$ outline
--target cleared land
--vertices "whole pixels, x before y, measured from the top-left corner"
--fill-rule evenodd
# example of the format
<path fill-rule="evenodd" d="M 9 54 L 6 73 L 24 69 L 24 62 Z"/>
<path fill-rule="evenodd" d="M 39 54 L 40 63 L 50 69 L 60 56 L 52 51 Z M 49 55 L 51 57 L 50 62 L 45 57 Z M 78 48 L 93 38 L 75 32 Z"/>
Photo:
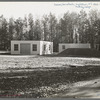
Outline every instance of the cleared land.
<path fill-rule="evenodd" d="M 100 78 L 99 80 L 100 74 L 100 59 L 98 58 L 91 58 L 71 57 L 57 57 L 37 56 L 15 56 L 10 55 L 6 56 L 7 55 L 1 55 L 0 58 L 0 97 L 32 97 L 36 98 L 49 97 L 68 97 L 75 98 L 90 97 L 88 98 L 98 97 L 99 99 L 100 95 L 99 96 L 100 91 L 99 89 L 100 87 Z"/>

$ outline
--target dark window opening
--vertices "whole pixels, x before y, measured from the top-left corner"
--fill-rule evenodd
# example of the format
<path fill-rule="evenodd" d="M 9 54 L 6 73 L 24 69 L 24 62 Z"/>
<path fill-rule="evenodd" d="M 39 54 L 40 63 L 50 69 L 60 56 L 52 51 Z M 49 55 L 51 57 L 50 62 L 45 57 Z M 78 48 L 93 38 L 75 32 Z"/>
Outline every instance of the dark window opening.
<path fill-rule="evenodd" d="M 18 51 L 18 44 L 14 44 L 14 51 Z"/>
<path fill-rule="evenodd" d="M 46 49 L 46 45 L 44 45 L 44 52 Z"/>
<path fill-rule="evenodd" d="M 65 49 L 65 45 L 62 45 L 62 49 Z"/>
<path fill-rule="evenodd" d="M 51 45 L 49 45 L 49 50 L 51 50 Z"/>
<path fill-rule="evenodd" d="M 37 45 L 35 44 L 33 44 L 33 51 L 37 51 Z"/>

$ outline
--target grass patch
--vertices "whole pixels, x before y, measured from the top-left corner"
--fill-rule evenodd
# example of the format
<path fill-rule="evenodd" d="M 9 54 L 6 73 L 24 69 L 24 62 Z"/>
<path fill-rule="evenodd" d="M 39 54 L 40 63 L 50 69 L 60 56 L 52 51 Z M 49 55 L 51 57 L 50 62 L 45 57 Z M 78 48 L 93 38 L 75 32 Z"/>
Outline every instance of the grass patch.
<path fill-rule="evenodd" d="M 70 48 L 68 49 L 67 49 L 58 54 L 57 56 L 62 56 L 67 57 L 68 56 L 73 57 L 71 56 L 78 57 L 100 57 L 100 51 L 94 50 L 96 49 L 83 48 Z"/>
<path fill-rule="evenodd" d="M 19 97 L 32 97 L 37 98 L 46 97 L 50 97 L 50 95 L 55 94 L 63 91 L 61 90 L 63 89 L 58 89 L 59 87 L 59 85 L 67 84 L 71 84 L 80 81 L 89 80 L 100 76 L 100 66 L 85 66 L 85 67 L 65 68 L 67 67 L 60 68 L 56 68 L 56 70 L 54 70 L 51 68 L 48 69 L 44 71 L 45 70 L 37 70 L 24 72 L 20 72 L 14 73 L 16 72 L 6 73 L 0 73 L 0 88 L 1 92 L 0 93 L 2 97 L 7 97 L 5 96 L 9 95 L 9 97 L 14 97 L 12 96 Z M 49 70 L 50 69 L 52 70 Z"/>

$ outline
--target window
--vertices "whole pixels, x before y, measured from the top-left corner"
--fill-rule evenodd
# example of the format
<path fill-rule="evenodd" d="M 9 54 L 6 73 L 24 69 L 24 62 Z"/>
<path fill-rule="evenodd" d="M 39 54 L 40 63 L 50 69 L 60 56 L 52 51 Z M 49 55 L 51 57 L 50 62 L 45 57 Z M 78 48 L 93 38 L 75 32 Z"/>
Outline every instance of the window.
<path fill-rule="evenodd" d="M 51 50 L 51 45 L 49 45 L 49 50 Z"/>
<path fill-rule="evenodd" d="M 33 51 L 37 51 L 37 45 L 35 44 L 33 44 L 33 49 L 32 47 Z"/>
<path fill-rule="evenodd" d="M 98 50 L 98 45 L 96 43 L 96 50 Z"/>
<path fill-rule="evenodd" d="M 44 52 L 46 49 L 46 45 L 44 45 Z"/>
<path fill-rule="evenodd" d="M 65 45 L 62 45 L 62 49 L 65 49 Z"/>
<path fill-rule="evenodd" d="M 18 44 L 14 44 L 14 51 L 18 51 Z"/>

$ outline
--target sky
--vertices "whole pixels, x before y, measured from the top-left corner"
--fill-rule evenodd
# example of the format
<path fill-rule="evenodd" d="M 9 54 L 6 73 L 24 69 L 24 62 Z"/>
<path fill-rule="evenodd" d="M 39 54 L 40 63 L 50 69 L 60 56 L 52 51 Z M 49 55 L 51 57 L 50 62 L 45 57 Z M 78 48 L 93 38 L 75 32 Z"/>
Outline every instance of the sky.
<path fill-rule="evenodd" d="M 95 9 L 100 10 L 100 2 L 0 2 L 0 15 L 2 15 L 3 14 L 5 18 L 9 18 L 11 17 L 15 18 L 15 19 L 19 17 L 24 18 L 24 16 L 28 16 L 29 13 L 33 13 L 32 14 L 34 18 L 34 19 L 39 18 L 40 18 L 45 14 L 49 14 L 51 11 L 51 13 L 56 15 L 56 17 L 60 17 L 65 13 L 68 11 L 71 12 L 78 12 L 83 9 L 85 11 L 88 13 L 91 9 Z"/>

